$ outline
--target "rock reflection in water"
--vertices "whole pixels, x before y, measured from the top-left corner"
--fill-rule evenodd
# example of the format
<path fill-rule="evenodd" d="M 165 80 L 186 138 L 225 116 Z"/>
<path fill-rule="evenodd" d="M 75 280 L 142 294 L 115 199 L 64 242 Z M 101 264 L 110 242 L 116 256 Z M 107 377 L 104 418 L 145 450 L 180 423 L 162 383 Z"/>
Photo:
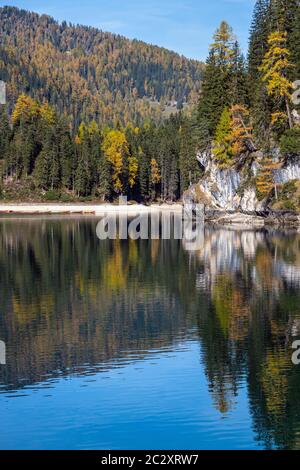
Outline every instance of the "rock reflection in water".
<path fill-rule="evenodd" d="M 58 219 L 45 217 L 26 219 L 7 218 L 0 220 L 0 281 L 1 297 L 0 338 L 7 344 L 7 366 L 1 368 L 0 391 L 20 389 L 61 376 L 80 375 L 125 366 L 132 361 L 139 361 L 156 351 L 172 351 L 186 339 L 197 340 L 202 348 L 198 368 L 204 368 L 208 386 L 215 407 L 222 416 L 229 416 L 236 406 L 242 384 L 247 383 L 248 403 L 252 417 L 249 427 L 254 429 L 258 440 L 266 447 L 299 448 L 300 404 L 298 389 L 300 382 L 299 369 L 291 363 L 292 342 L 300 337 L 300 233 L 269 230 L 242 230 L 205 227 L 201 236 L 202 242 L 196 251 L 185 250 L 185 242 L 180 240 L 98 241 L 96 234 L 97 219 Z"/>

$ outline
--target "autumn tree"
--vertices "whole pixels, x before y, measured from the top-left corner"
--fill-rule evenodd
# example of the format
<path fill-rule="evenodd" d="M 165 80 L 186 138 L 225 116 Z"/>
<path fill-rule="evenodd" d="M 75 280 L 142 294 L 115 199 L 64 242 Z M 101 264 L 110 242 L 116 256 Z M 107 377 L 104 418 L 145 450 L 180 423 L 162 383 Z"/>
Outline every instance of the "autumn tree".
<path fill-rule="evenodd" d="M 257 178 L 256 179 L 256 187 L 259 198 L 264 198 L 268 196 L 273 190 L 277 191 L 276 185 L 274 177 L 274 172 L 279 168 L 279 164 L 270 157 L 266 156 L 261 163 Z"/>
<path fill-rule="evenodd" d="M 231 123 L 231 116 L 230 111 L 227 106 L 221 115 L 219 122 L 216 129 L 215 138 L 213 144 L 213 154 L 218 164 L 221 168 L 225 168 L 229 166 L 232 162 L 233 155 L 233 151 L 231 139 L 232 128 Z"/>
<path fill-rule="evenodd" d="M 246 107 L 242 105 L 233 105 L 230 110 L 231 120 L 231 132 L 229 138 L 231 142 L 232 150 L 234 156 L 238 156 L 244 151 L 249 149 L 251 151 L 255 150 L 255 146 L 253 140 L 253 126 L 251 122 L 250 113 Z"/>
<path fill-rule="evenodd" d="M 38 110 L 41 120 L 47 125 L 51 126 L 55 124 L 56 120 L 56 114 L 54 108 L 50 106 L 48 102 L 46 101 L 40 106 L 39 106 Z"/>
<path fill-rule="evenodd" d="M 217 64 L 222 67 L 227 68 L 228 64 L 230 64 L 233 57 L 233 48 L 235 40 L 232 28 L 228 24 L 226 21 L 222 21 L 219 27 L 215 33 L 213 37 L 213 42 L 211 46 L 211 50 L 213 51 L 215 59 Z"/>
<path fill-rule="evenodd" d="M 129 154 L 128 144 L 124 132 L 119 130 L 110 130 L 104 137 L 103 146 L 103 150 L 106 157 L 111 166 L 111 172 L 113 191 L 117 194 L 122 193 L 124 186 L 123 178 L 122 175 L 124 167 L 125 161 L 128 158 Z"/>
<path fill-rule="evenodd" d="M 159 167 L 156 159 L 152 157 L 151 162 L 151 175 L 152 195 L 152 199 L 155 199 L 156 195 L 156 190 L 157 186 L 160 182 L 161 181 L 161 177 Z"/>
<path fill-rule="evenodd" d="M 21 122 L 25 123 L 29 123 L 38 118 L 40 114 L 40 107 L 38 102 L 34 100 L 30 97 L 26 95 L 22 94 L 18 98 L 14 109 L 12 115 L 12 121 L 14 125 L 20 124 Z"/>
<path fill-rule="evenodd" d="M 128 159 L 128 184 L 130 189 L 134 188 L 135 184 L 136 186 L 138 171 L 138 161 L 136 157 L 134 156 L 129 156 Z"/>
<path fill-rule="evenodd" d="M 213 153 L 217 162 L 221 168 L 225 168 L 234 163 L 234 158 L 239 156 L 244 152 L 248 150 L 252 151 L 255 150 L 253 139 L 253 127 L 251 122 L 249 109 L 242 105 L 233 105 L 230 109 L 225 107 L 216 130 L 215 138 L 213 144 Z"/>
<path fill-rule="evenodd" d="M 293 128 L 293 120 L 290 105 L 291 94 L 293 87 L 287 76 L 287 72 L 292 66 L 290 59 L 290 53 L 287 47 L 287 32 L 274 31 L 268 36 L 268 50 L 263 60 L 260 70 L 263 74 L 262 80 L 266 82 L 268 94 L 276 100 L 277 109 L 272 116 L 272 123 L 274 124 L 279 120 L 283 118 L 287 118 L 290 128 Z M 285 104 L 286 112 L 282 112 L 280 105 L 283 100 Z"/>

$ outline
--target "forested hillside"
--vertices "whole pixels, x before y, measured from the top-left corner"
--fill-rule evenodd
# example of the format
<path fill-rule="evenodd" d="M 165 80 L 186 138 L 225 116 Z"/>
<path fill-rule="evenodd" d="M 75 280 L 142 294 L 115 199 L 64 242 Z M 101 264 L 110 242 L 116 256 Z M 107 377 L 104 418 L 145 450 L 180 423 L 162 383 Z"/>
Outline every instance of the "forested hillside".
<path fill-rule="evenodd" d="M 188 59 L 162 48 L 153 46 L 136 40 L 132 41 L 120 36 L 103 32 L 98 29 L 56 22 L 53 18 L 10 7 L 0 8 L 0 78 L 8 83 L 8 93 L 9 103 L 14 103 L 20 93 L 26 93 L 39 100 L 47 99 L 59 113 L 64 113 L 71 118 L 73 125 L 77 126 L 81 121 L 94 119 L 100 125 L 113 124 L 118 120 L 124 124 L 130 121 L 138 122 L 150 116 L 157 119 L 172 106 L 175 110 L 196 100 L 203 72 L 203 64 Z"/>
<path fill-rule="evenodd" d="M 257 0 L 251 28 L 248 58 L 244 57 L 232 28 L 223 20 L 213 37 L 196 105 L 189 112 L 179 111 L 163 120 L 149 118 L 148 102 L 137 97 L 146 93 L 154 99 L 184 101 L 187 94 L 191 97 L 199 85 L 202 67 L 166 51 L 87 28 L 59 25 L 51 19 L 13 9 L 1 9 L 1 29 L 7 31 L 1 37 L 3 59 L 0 67 L 9 85 L 9 105 L 0 107 L 0 151 L 3 173 L 1 193 L 3 199 L 26 198 L 72 200 L 79 198 L 111 200 L 122 194 L 138 201 L 166 200 L 173 201 L 181 197 L 187 189 L 198 187 L 197 197 L 207 202 L 207 196 L 224 200 L 224 194 L 231 195 L 235 202 L 248 194 L 243 207 L 250 207 L 247 201 L 251 198 L 253 210 L 263 201 L 263 207 L 300 210 L 300 31 L 300 8 L 298 0 Z M 275 178 L 281 168 L 283 177 Z M 16 98 L 16 104 L 11 97 L 12 93 Z M 18 95 L 21 88 L 25 93 Z"/>

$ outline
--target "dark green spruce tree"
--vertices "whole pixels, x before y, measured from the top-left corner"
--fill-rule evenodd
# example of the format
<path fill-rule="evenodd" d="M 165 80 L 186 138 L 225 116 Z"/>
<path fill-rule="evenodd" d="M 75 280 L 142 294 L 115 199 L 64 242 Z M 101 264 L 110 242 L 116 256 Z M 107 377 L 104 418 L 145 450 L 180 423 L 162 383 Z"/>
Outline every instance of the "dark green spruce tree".
<path fill-rule="evenodd" d="M 45 131 L 45 133 L 42 144 L 42 149 L 37 158 L 34 173 L 34 177 L 36 182 L 39 187 L 45 190 L 52 190 L 59 189 L 61 185 L 61 166 L 59 148 L 59 142 L 55 131 L 55 127 L 49 126 Z"/>
<path fill-rule="evenodd" d="M 10 128 L 8 115 L 5 106 L 1 105 L 0 106 L 0 161 L 2 161 L 2 168 L 5 173 L 6 171 L 6 163 L 8 158 L 10 141 L 12 133 Z"/>
<path fill-rule="evenodd" d="M 223 110 L 233 104 L 246 104 L 248 100 L 247 95 L 247 78 L 244 59 L 240 51 L 240 48 L 231 28 L 224 20 L 215 33 L 206 64 L 206 69 L 200 95 L 200 99 L 198 113 L 198 136 L 200 149 L 204 147 L 205 142 L 214 138 L 216 128 Z"/>
<path fill-rule="evenodd" d="M 195 132 L 197 128 L 195 121 L 196 121 L 196 117 L 192 116 L 191 118 L 184 117 L 181 124 L 180 131 L 180 140 L 179 159 L 180 181 L 180 191 L 181 195 L 189 188 L 190 184 L 193 184 L 200 180 L 201 172 L 199 166 L 197 163 L 196 156 L 198 148 L 198 144 L 197 133 Z"/>
<path fill-rule="evenodd" d="M 229 89 L 229 97 L 231 105 L 238 104 L 249 106 L 248 78 L 244 56 L 241 52 L 240 47 L 238 41 L 235 41 L 233 46 L 232 57 L 232 63 L 230 76 Z"/>
<path fill-rule="evenodd" d="M 262 74 L 259 69 L 261 65 L 268 48 L 268 37 L 271 31 L 270 26 L 271 19 L 270 14 L 271 9 L 270 0 L 256 0 L 250 32 L 248 59 L 248 72 L 249 94 L 250 105 L 252 110 L 254 129 L 256 139 L 259 145 L 265 145 L 269 140 L 270 127 L 272 110 L 272 104 L 267 92 L 265 84 L 262 79 Z"/>
<path fill-rule="evenodd" d="M 291 61 L 294 65 L 294 67 L 291 71 L 292 75 L 292 81 L 300 80 L 300 2 L 297 2 L 297 6 L 295 8 L 291 25 L 291 31 L 289 44 L 290 48 L 291 56 Z"/>
<path fill-rule="evenodd" d="M 251 101 L 252 103 L 254 94 L 260 80 L 258 72 L 259 68 L 261 65 L 267 49 L 267 41 L 270 30 L 270 0 L 257 0 L 254 8 L 253 17 L 250 30 L 249 48 L 248 57 L 248 69 Z"/>

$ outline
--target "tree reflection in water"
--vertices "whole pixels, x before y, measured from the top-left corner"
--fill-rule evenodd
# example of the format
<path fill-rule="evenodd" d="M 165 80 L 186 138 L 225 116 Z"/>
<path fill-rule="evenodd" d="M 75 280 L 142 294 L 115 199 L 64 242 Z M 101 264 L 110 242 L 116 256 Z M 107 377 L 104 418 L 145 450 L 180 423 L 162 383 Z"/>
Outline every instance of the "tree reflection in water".
<path fill-rule="evenodd" d="M 300 370 L 291 363 L 292 342 L 300 336 L 300 233 L 269 230 L 242 230 L 206 227 L 203 231 L 203 244 L 194 252 L 185 250 L 185 243 L 179 240 L 115 241 L 99 241 L 96 236 L 96 218 L 39 218 L 4 218 L 0 220 L 0 270 L 1 308 L 0 325 L 1 339 L 7 344 L 8 365 L 1 369 L 1 382 L 6 390 L 20 388 L 58 375 L 83 374 L 121 366 L 132 360 L 142 359 L 152 350 L 172 349 L 176 343 L 187 337 L 198 338 L 202 350 L 201 364 L 204 369 L 215 407 L 224 415 L 234 408 L 242 381 L 247 380 L 249 404 L 257 437 L 266 447 L 299 448 L 300 406 L 298 391 L 300 384 Z"/>

